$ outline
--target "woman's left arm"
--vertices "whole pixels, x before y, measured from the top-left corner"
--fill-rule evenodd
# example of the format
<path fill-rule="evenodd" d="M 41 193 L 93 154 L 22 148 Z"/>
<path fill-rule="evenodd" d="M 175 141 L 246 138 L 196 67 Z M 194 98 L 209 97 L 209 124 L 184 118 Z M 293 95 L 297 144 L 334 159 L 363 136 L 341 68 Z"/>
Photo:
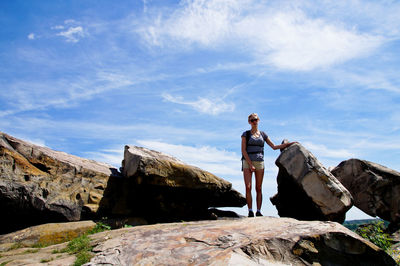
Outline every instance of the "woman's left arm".
<path fill-rule="evenodd" d="M 295 143 L 296 143 L 298 142 L 294 142 L 284 143 L 279 145 L 275 145 L 269 138 L 268 136 L 266 140 L 265 140 L 268 145 L 274 150 L 281 149 L 283 149 Z"/>

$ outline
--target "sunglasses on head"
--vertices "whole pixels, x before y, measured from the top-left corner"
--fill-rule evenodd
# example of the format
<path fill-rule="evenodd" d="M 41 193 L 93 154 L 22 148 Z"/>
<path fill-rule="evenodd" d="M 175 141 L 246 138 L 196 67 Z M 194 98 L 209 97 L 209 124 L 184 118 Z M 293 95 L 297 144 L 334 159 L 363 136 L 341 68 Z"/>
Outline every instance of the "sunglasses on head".
<path fill-rule="evenodd" d="M 258 119 L 251 119 L 250 122 L 254 122 L 259 120 Z"/>

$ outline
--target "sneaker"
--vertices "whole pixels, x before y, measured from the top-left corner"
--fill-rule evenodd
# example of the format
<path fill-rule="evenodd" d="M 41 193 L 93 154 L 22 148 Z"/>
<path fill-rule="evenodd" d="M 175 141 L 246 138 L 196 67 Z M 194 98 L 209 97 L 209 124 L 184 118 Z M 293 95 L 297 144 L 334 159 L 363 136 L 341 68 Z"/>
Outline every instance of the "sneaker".
<path fill-rule="evenodd" d="M 253 211 L 249 211 L 248 216 L 249 217 L 254 217 L 254 215 Z"/>
<path fill-rule="evenodd" d="M 257 211 L 256 214 L 256 216 L 263 216 L 260 211 Z"/>

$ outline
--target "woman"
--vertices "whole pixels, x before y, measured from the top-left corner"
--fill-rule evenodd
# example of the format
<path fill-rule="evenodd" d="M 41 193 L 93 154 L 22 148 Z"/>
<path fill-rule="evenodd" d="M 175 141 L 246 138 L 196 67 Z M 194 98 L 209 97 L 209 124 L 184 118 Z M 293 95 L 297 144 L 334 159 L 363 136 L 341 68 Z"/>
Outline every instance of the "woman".
<path fill-rule="evenodd" d="M 251 192 L 252 186 L 252 173 L 255 172 L 256 199 L 257 207 L 256 216 L 262 216 L 261 212 L 262 200 L 262 185 L 264 174 L 264 141 L 274 150 L 285 148 L 297 142 L 292 142 L 279 145 L 274 145 L 268 137 L 263 131 L 259 131 L 258 124 L 260 119 L 256 113 L 253 113 L 248 116 L 248 122 L 251 126 L 251 130 L 245 131 L 242 135 L 241 149 L 243 157 L 242 158 L 243 173 L 246 190 L 246 197 L 248 208 L 248 217 L 254 217 L 254 213 L 252 209 L 252 196 Z"/>

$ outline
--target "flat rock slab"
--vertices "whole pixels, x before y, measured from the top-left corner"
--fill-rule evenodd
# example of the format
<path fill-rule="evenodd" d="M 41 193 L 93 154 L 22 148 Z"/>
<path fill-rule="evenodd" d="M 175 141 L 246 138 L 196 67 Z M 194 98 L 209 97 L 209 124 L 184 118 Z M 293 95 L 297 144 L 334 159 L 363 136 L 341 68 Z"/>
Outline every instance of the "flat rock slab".
<path fill-rule="evenodd" d="M 63 253 L 58 253 L 54 252 L 66 248 L 66 242 L 61 244 L 55 245 L 43 248 L 23 248 L 15 249 L 5 252 L 0 252 L 0 265 L 15 266 L 37 266 L 41 265 L 52 266 L 62 266 L 73 265 L 77 257 L 73 254 Z"/>
<path fill-rule="evenodd" d="M 80 222 L 58 223 L 53 223 L 40 225 L 31 227 L 11 233 L 3 235 L 0 235 L 0 251 L 3 251 L 11 247 L 16 244 L 27 247 L 35 245 L 38 246 L 45 246 L 52 245 L 69 241 L 79 236 L 84 234 L 95 227 L 97 225 L 92 221 L 78 221 Z"/>
<path fill-rule="evenodd" d="M 287 218 L 258 217 L 229 220 L 224 220 L 150 225 L 132 228 L 115 230 L 114 235 L 111 239 L 100 242 L 93 250 L 96 254 L 88 265 L 312 265 L 374 265 L 396 265 L 393 259 L 381 249 L 339 224 L 334 222 L 303 221 Z"/>
<path fill-rule="evenodd" d="M 345 214 L 352 206 L 352 197 L 348 190 L 321 164 L 313 154 L 300 144 L 296 143 L 283 150 L 277 159 L 276 164 L 279 168 L 277 180 L 278 184 L 278 194 L 271 198 L 271 202 L 275 205 L 281 217 L 290 217 L 303 220 L 327 220 L 341 222 L 345 221 Z"/>

